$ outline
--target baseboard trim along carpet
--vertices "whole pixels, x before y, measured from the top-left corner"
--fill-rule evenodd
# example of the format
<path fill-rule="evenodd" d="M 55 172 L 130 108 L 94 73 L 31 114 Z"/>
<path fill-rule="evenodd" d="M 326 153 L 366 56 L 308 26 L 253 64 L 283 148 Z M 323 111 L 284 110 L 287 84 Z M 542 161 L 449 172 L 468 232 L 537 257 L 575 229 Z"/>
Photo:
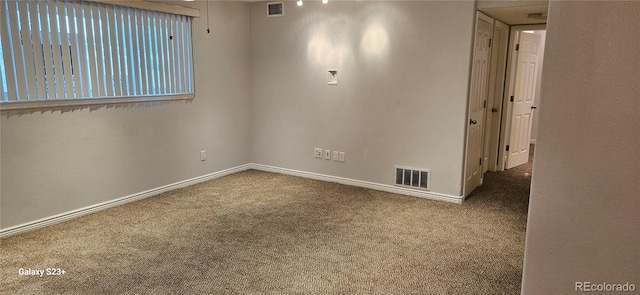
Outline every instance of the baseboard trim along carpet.
<path fill-rule="evenodd" d="M 332 182 L 353 186 L 399 194 L 428 199 L 461 204 L 464 199 L 462 196 L 455 196 L 412 189 L 340 177 L 296 170 L 260 164 L 251 163 L 227 169 L 167 185 L 94 205 L 45 218 L 19 225 L 0 230 L 0 238 L 2 238 L 59 223 L 75 218 L 154 196 L 169 191 L 185 187 L 235 173 L 251 169 L 282 174 L 323 181 Z"/>
<path fill-rule="evenodd" d="M 243 165 L 200 176 L 190 179 L 152 189 L 120 198 L 90 206 L 60 214 L 19 225 L 5 229 L 0 230 L 0 238 L 2 238 L 13 235 L 60 223 L 72 219 L 132 202 L 144 199 L 169 191 L 189 186 L 231 174 L 251 169 L 249 164 Z"/>
<path fill-rule="evenodd" d="M 253 163 L 249 165 L 250 169 L 295 176 L 312 179 L 343 184 L 352 186 L 365 188 L 410 196 L 434 200 L 449 202 L 459 204 L 463 202 L 464 198 L 461 196 L 456 196 L 413 189 L 400 187 L 395 186 L 364 181 L 321 174 L 271 166 Z"/>

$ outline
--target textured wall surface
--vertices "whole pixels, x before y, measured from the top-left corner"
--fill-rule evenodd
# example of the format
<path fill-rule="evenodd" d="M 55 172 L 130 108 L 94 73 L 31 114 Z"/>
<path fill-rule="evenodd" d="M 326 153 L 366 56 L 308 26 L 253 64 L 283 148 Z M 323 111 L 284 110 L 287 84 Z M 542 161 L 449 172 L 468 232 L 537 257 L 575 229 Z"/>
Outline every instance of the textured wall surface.
<path fill-rule="evenodd" d="M 252 160 L 257 163 L 384 184 L 394 184 L 394 165 L 431 169 L 431 192 L 461 196 L 464 145 L 474 13 L 474 3 L 470 1 L 416 2 L 355 2 L 331 2 L 328 6 L 317 2 L 305 2 L 304 7 L 296 7 L 295 2 L 285 2 L 285 16 L 267 19 L 265 3 L 252 3 L 251 8 L 252 66 Z M 347 152 L 346 163 L 342 164 L 313 158 L 314 147 Z M 327 86 L 327 71 L 330 67 L 338 70 L 338 86 Z"/>
<path fill-rule="evenodd" d="M 244 164 L 249 163 L 250 47 L 248 4 L 228 2 L 210 2 L 211 35 L 206 33 L 205 2 L 180 3 L 201 9 L 202 17 L 194 20 L 194 40 L 196 97 L 192 103 L 168 103 L 127 106 L 123 108 L 79 109 L 72 112 L 37 112 L 18 115 L 5 113 L 0 117 L 1 151 L 1 227 L 6 228 L 48 217 L 184 180 Z M 200 161 L 200 150 L 207 150 L 208 158 L 204 163 Z"/>
<path fill-rule="evenodd" d="M 539 127 L 533 173 L 524 267 L 522 294 L 569 294 L 575 291 L 575 282 L 610 283 L 635 283 L 637 293 L 640 286 L 640 148 L 640 124 L 637 117 L 640 112 L 640 30 L 640 2 L 581 2 L 551 1 L 548 21 L 545 66 L 543 72 L 542 93 L 544 103 L 539 113 Z"/>

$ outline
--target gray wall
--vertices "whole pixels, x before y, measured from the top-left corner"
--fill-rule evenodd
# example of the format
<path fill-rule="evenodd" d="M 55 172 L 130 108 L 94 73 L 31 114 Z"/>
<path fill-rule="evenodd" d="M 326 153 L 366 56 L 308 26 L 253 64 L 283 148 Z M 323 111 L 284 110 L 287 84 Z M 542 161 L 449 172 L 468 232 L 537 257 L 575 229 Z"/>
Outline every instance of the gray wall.
<path fill-rule="evenodd" d="M 547 29 L 547 41 L 542 87 L 543 105 L 539 113 L 539 125 L 533 174 L 527 232 L 522 294 L 573 294 L 575 281 L 588 281 L 594 283 L 635 283 L 637 293 L 640 286 L 640 149 L 640 124 L 637 117 L 640 112 L 640 30 L 640 2 L 579 2 L 551 1 Z"/>
<path fill-rule="evenodd" d="M 249 136 L 250 64 L 249 6 L 243 3 L 223 2 L 210 2 L 211 34 L 206 34 L 205 2 L 180 3 L 201 9 L 203 17 L 194 20 L 195 83 L 197 95 L 192 103 L 169 103 L 128 106 L 121 108 L 82 109 L 71 112 L 37 112 L 18 115 L 3 112 L 0 118 L 1 161 L 1 228 L 6 228 L 103 202 L 184 180 L 248 163 L 250 142 Z M 200 162 L 200 152 L 207 149 L 208 160 Z"/>
<path fill-rule="evenodd" d="M 412 2 L 331 2 L 328 6 L 315 1 L 304 3 L 304 7 L 296 7 L 294 2 L 285 2 L 284 17 L 266 18 L 265 3 L 251 3 L 252 69 L 252 160 L 257 163 L 384 184 L 394 184 L 394 164 L 431 169 L 432 192 L 461 196 L 464 145 L 474 13 L 474 1 Z M 341 164 L 313 158 L 314 147 L 347 152 L 346 163 Z M 326 85 L 328 68 L 337 68 L 339 85 Z"/>

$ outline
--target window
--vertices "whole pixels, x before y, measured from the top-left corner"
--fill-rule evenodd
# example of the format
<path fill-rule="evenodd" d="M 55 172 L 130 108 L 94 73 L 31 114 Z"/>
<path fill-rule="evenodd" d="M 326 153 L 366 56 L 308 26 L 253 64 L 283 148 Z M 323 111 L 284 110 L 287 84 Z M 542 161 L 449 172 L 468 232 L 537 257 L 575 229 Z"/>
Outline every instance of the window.
<path fill-rule="evenodd" d="M 4 109 L 16 105 L 27 108 L 31 105 L 59 105 L 74 104 L 89 101 L 109 102 L 109 99 L 131 100 L 150 99 L 194 98 L 191 38 L 191 16 L 88 1 L 77 2 L 65 1 L 34 1 L 12 0 L 0 2 L 0 57 L 3 62 L 0 72 L 0 105 Z"/>

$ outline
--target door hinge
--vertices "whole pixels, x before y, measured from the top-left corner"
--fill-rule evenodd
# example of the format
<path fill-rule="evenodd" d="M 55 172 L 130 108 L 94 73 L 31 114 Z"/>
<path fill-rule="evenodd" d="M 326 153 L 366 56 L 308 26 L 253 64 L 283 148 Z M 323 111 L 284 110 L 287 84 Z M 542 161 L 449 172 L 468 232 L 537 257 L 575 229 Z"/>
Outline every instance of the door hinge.
<path fill-rule="evenodd" d="M 492 45 L 492 39 L 489 39 L 489 43 L 488 47 L 491 47 Z"/>
<path fill-rule="evenodd" d="M 484 100 L 483 104 L 483 108 L 486 108 L 487 106 L 487 100 Z"/>
<path fill-rule="evenodd" d="M 510 148 L 509 145 L 506 145 L 506 151 L 509 151 Z"/>
<path fill-rule="evenodd" d="M 514 96 L 510 96 L 510 102 L 513 102 L 514 100 Z"/>
<path fill-rule="evenodd" d="M 482 158 L 480 158 L 479 163 L 480 166 L 482 166 Z"/>
<path fill-rule="evenodd" d="M 516 44 L 516 46 L 515 50 L 518 51 L 519 49 L 519 44 Z"/>

